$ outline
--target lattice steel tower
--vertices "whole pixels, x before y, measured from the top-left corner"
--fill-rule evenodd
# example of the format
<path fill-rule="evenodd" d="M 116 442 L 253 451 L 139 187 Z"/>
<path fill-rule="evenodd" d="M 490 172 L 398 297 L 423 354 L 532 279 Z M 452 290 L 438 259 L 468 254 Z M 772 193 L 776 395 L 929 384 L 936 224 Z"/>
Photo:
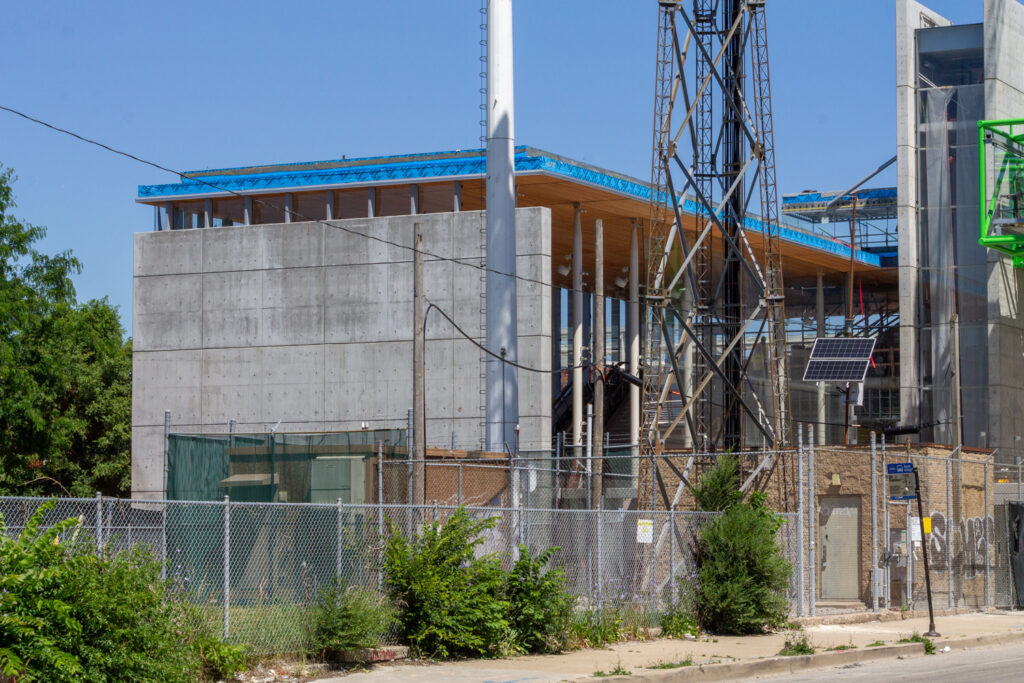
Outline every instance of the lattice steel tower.
<path fill-rule="evenodd" d="M 775 449 L 790 444 L 788 369 L 782 273 L 779 251 L 771 102 L 764 0 L 660 0 L 652 171 L 652 219 L 647 232 L 648 279 L 647 288 L 648 318 L 644 412 L 647 449 L 656 453 L 691 447 L 701 450 L 745 449 L 756 444 Z M 760 200 L 760 216 L 749 208 L 756 191 Z"/>

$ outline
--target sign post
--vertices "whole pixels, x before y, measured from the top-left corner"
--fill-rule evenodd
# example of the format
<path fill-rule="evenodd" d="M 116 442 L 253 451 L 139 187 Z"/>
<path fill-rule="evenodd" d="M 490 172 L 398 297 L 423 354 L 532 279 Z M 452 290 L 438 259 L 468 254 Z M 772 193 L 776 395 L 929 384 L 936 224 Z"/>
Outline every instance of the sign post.
<path fill-rule="evenodd" d="M 923 516 L 918 470 L 912 463 L 908 462 L 887 464 L 886 469 L 888 480 L 889 500 L 911 500 L 916 498 L 918 510 L 917 524 L 919 533 L 915 534 L 913 529 L 908 528 L 908 546 L 912 546 L 913 541 L 921 540 L 923 554 L 925 579 L 929 613 L 929 631 L 923 634 L 928 637 L 936 637 L 940 635 L 935 628 L 929 568 L 927 535 L 931 533 L 931 520 Z"/>
<path fill-rule="evenodd" d="M 928 540 L 925 534 L 925 519 L 923 515 L 919 481 L 919 474 L 918 470 L 915 466 L 913 469 L 915 488 L 915 495 L 917 499 L 918 513 L 919 522 L 921 529 L 922 545 L 929 614 L 929 631 L 923 634 L 928 637 L 936 637 L 940 635 L 936 630 L 933 610 L 928 557 Z M 930 532 L 930 519 L 928 532 Z"/>

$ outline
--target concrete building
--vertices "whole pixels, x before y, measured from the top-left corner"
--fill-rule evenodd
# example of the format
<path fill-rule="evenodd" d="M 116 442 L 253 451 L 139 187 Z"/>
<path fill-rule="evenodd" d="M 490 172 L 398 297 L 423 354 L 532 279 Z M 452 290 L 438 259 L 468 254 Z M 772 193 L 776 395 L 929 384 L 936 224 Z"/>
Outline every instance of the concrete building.
<path fill-rule="evenodd" d="M 914 0 L 896 0 L 897 107 L 899 224 L 900 404 L 903 425 L 929 425 L 920 432 L 922 441 L 957 442 L 955 359 L 959 364 L 962 444 L 997 449 L 996 460 L 1011 463 L 1023 455 L 1024 411 L 1024 317 L 1021 313 L 1024 278 L 1009 259 L 979 246 L 978 120 L 1016 118 L 1024 114 L 1024 7 L 1016 0 L 985 0 L 983 23 L 958 26 Z M 958 334 L 961 353 L 954 356 Z"/>
<path fill-rule="evenodd" d="M 233 419 L 239 432 L 309 432 L 406 427 L 412 400 L 412 239 L 414 222 L 423 222 L 426 242 L 426 296 L 438 309 L 426 315 L 427 446 L 482 449 L 486 358 L 478 346 L 483 341 L 484 227 L 483 156 L 475 151 L 202 171 L 179 183 L 139 187 L 139 202 L 154 206 L 155 230 L 135 236 L 134 321 L 133 494 L 155 496 L 163 494 L 164 410 L 175 432 L 225 432 Z M 519 371 L 519 450 L 550 450 L 558 432 L 568 447 L 583 441 L 583 407 L 590 384 L 595 220 L 604 226 L 606 363 L 640 374 L 640 302 L 629 294 L 644 278 L 642 234 L 651 194 L 646 183 L 532 148 L 516 148 L 519 364 L 544 372 Z M 809 285 L 841 284 L 850 260 L 850 247 L 829 236 L 785 227 L 783 237 L 794 302 Z M 608 407 L 607 432 L 614 443 L 637 444 L 639 439 L 639 388 L 628 387 Z M 895 273 L 880 255 L 858 248 L 855 262 L 870 287 Z M 797 416 L 813 420 L 817 405 L 811 400 Z M 687 213 L 685 229 L 696 233 L 696 217 Z M 799 322 L 807 312 L 794 304 L 792 318 Z M 806 340 L 797 336 L 793 347 L 804 348 Z M 817 396 L 812 384 L 803 393 Z"/>

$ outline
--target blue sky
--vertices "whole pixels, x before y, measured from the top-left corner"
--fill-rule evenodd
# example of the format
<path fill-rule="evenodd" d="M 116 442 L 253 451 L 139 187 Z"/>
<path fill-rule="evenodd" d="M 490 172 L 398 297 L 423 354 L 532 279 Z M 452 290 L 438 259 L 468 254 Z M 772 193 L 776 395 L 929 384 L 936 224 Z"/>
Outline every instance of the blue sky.
<path fill-rule="evenodd" d="M 262 163 L 433 151 L 479 146 L 480 0 L 287 2 L 70 2 L 9 2 L 0 31 L 0 71 L 5 75 L 0 103 L 176 169 L 187 170 Z M 516 141 L 644 179 L 649 178 L 657 0 L 515 0 Z M 785 193 L 807 188 L 840 190 L 895 154 L 894 6 L 892 0 L 770 0 L 768 18 L 779 191 Z M 131 326 L 132 233 L 152 229 L 152 212 L 134 203 L 137 185 L 175 181 L 174 177 L 0 112 L 0 164 L 15 169 L 16 216 L 50 230 L 40 249 L 50 253 L 70 248 L 85 266 L 76 283 L 80 299 L 107 297 L 119 308 L 129 335 Z M 957 23 L 981 21 L 981 0 L 934 0 L 928 5 Z M 881 182 L 895 183 L 891 169 Z"/>

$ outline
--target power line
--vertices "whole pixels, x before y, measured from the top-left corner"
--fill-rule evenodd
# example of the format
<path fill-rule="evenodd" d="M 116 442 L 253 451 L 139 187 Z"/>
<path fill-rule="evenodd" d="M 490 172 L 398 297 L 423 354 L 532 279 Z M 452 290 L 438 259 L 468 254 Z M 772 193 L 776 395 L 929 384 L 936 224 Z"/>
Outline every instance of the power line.
<path fill-rule="evenodd" d="M 93 145 L 112 153 L 171 174 L 199 183 L 217 191 L 226 193 L 243 199 L 251 198 L 253 202 L 267 208 L 278 210 L 314 223 L 384 244 L 415 252 L 415 247 L 398 243 L 343 226 L 335 225 L 324 220 L 311 217 L 259 198 L 259 195 L 245 194 L 223 187 L 199 177 L 173 169 L 95 140 L 37 118 L 7 106 L 0 105 L 0 109 L 59 133 L 67 135 L 85 143 Z M 521 281 L 546 287 L 554 284 L 513 273 L 507 273 L 465 260 L 441 256 L 421 249 L 424 255 L 436 260 L 454 263 L 483 271 L 514 278 Z M 567 291 L 577 291 L 572 288 L 563 288 Z"/>

